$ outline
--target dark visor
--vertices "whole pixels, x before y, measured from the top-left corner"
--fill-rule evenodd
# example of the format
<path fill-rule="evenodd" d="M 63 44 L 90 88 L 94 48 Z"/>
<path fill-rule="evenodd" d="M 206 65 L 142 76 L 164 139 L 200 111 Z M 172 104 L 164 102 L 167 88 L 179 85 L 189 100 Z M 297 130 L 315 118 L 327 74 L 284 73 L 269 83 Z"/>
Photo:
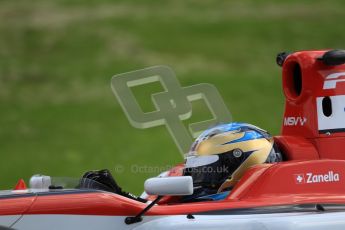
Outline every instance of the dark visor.
<path fill-rule="evenodd" d="M 188 167 L 184 169 L 184 176 L 192 176 L 193 180 L 193 184 L 196 189 L 196 187 L 213 188 L 218 188 L 238 167 L 246 158 L 245 153 L 241 158 L 234 157 L 232 151 L 219 155 L 219 159 L 214 162 L 209 164 L 196 167 Z"/>

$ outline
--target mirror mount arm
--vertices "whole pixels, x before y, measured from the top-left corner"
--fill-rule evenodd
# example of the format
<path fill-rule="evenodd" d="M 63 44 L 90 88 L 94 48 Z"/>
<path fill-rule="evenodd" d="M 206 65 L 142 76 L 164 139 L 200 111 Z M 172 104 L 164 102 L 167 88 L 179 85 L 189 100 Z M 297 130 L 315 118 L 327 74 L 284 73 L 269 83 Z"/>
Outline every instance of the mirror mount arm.
<path fill-rule="evenodd" d="M 125 223 L 128 225 L 139 222 L 143 221 L 142 220 L 142 216 L 149 210 L 164 197 L 162 196 L 156 196 L 158 197 L 147 206 L 139 213 L 136 216 L 132 217 L 126 217 L 125 219 Z"/>

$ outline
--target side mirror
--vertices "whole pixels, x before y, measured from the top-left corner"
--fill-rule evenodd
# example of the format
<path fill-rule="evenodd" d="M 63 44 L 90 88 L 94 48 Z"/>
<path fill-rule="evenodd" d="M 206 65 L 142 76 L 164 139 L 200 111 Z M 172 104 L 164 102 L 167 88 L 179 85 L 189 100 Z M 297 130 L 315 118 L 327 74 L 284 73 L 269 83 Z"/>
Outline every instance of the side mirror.
<path fill-rule="evenodd" d="M 51 184 L 52 184 L 50 176 L 41 175 L 37 174 L 38 175 L 33 175 L 30 179 L 29 186 L 30 184 L 30 188 L 35 189 L 48 189 Z"/>
<path fill-rule="evenodd" d="M 151 178 L 145 181 L 144 186 L 145 192 L 150 195 L 156 195 L 161 196 L 168 195 L 172 196 L 189 195 L 193 194 L 193 181 L 191 176 L 179 176 L 177 177 L 173 177 Z"/>

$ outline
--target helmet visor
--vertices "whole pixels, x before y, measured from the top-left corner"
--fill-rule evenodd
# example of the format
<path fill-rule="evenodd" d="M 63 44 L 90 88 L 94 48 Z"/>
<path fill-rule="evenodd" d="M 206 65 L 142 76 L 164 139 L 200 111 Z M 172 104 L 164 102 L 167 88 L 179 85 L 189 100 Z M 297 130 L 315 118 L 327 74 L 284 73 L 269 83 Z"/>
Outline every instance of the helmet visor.
<path fill-rule="evenodd" d="M 185 164 L 184 175 L 192 176 L 193 180 L 194 190 L 200 187 L 217 188 L 228 178 L 230 174 L 233 170 L 229 167 L 220 159 L 219 155 L 211 155 L 209 156 L 200 156 L 188 157 Z"/>

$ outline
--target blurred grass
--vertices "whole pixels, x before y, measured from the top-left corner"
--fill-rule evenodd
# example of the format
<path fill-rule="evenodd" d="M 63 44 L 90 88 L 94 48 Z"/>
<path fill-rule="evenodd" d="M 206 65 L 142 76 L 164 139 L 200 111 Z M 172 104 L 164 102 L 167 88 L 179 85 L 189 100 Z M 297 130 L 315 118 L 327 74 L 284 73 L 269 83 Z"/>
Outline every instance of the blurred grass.
<path fill-rule="evenodd" d="M 140 130 L 131 127 L 110 89 L 110 77 L 116 74 L 153 65 L 165 64 L 172 67 L 183 86 L 206 82 L 213 84 L 217 87 L 231 111 L 235 120 L 252 123 L 269 130 L 274 134 L 279 133 L 283 108 L 280 70 L 275 63 L 275 56 L 279 51 L 330 48 L 344 48 L 345 34 L 343 23 L 345 1 L 288 1 L 280 2 L 264 0 L 253 1 L 160 1 L 58 0 L 54 1 L 40 0 L 29 1 L 21 0 L 0 0 L 0 189 L 11 188 L 19 177 L 27 179 L 34 173 L 79 177 L 85 170 L 107 168 L 113 171 L 120 184 L 126 189 L 138 194 L 142 189 L 144 179 L 157 173 L 130 173 L 131 165 L 165 166 L 180 162 L 181 158 L 165 127 Z M 152 107 L 149 100 L 150 92 L 158 92 L 161 86 L 154 85 L 136 91 L 143 109 L 149 111 Z M 201 112 L 193 120 L 204 119 L 208 111 L 201 108 L 202 104 L 195 104 L 196 110 Z M 119 165 L 124 165 L 124 173 L 115 172 Z"/>

